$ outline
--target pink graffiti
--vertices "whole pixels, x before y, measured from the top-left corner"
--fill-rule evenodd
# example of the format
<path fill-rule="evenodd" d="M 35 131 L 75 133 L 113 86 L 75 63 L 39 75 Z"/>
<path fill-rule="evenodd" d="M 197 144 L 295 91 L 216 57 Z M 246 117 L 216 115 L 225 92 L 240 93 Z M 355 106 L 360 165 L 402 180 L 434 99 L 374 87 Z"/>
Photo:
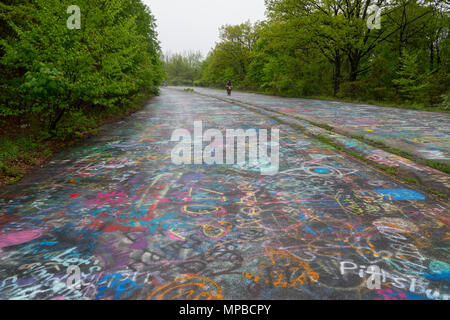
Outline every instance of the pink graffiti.
<path fill-rule="evenodd" d="M 43 232 L 40 230 L 25 230 L 21 231 L 18 231 L 0 235 L 0 248 L 2 248 L 25 243 L 38 238 L 42 236 Z"/>
<path fill-rule="evenodd" d="M 180 235 L 175 233 L 172 230 L 168 230 L 167 233 L 169 238 L 174 239 L 172 240 L 182 241 L 186 241 L 186 239 Z"/>
<path fill-rule="evenodd" d="M 406 295 L 403 293 L 399 292 L 395 292 L 392 290 L 387 288 L 385 289 L 376 290 L 378 291 L 376 292 L 382 296 L 384 300 L 401 300 L 406 299 Z"/>
<path fill-rule="evenodd" d="M 107 194 L 98 193 L 96 199 L 86 201 L 87 206 L 88 205 L 97 205 L 95 206 L 101 205 L 106 203 L 113 204 L 119 204 L 123 202 L 127 199 L 127 195 L 123 192 L 119 193 L 115 192 L 111 192 L 113 193 Z M 136 195 L 132 200 L 134 201 L 136 197 Z"/>

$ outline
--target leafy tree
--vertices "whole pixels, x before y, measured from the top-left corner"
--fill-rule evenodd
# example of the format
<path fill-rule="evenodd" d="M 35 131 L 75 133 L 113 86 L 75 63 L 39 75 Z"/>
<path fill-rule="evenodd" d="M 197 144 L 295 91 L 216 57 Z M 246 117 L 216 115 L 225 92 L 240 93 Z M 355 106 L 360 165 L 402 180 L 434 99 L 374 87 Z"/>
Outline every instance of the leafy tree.
<path fill-rule="evenodd" d="M 400 92 L 405 99 L 417 100 L 420 93 L 429 85 L 426 81 L 427 75 L 421 72 L 420 71 L 418 65 L 418 55 L 404 50 L 401 58 L 400 59 L 400 68 L 397 73 L 398 78 L 393 80 L 393 83 L 398 86 Z"/>
<path fill-rule="evenodd" d="M 221 27 L 219 31 L 221 40 L 212 51 L 207 58 L 208 63 L 205 68 L 204 66 L 202 80 L 215 86 L 224 86 L 227 80 L 231 79 L 236 87 L 247 88 L 246 78 L 251 60 L 251 53 L 258 38 L 258 33 L 260 28 L 258 24 L 253 25 L 248 21 L 237 26 L 226 25 Z"/>
<path fill-rule="evenodd" d="M 163 56 L 164 66 L 166 73 L 166 77 L 169 83 L 173 85 L 193 85 L 195 81 L 200 78 L 201 63 L 203 58 L 201 52 L 186 52 L 182 54 L 173 54 L 173 55 L 169 53 Z"/>
<path fill-rule="evenodd" d="M 221 29 L 221 40 L 210 53 L 202 65 L 202 80 L 212 86 L 222 85 L 225 78 L 232 77 L 239 87 L 282 95 L 301 96 L 333 95 L 346 98 L 396 102 L 407 101 L 428 104 L 439 104 L 450 86 L 449 63 L 449 32 L 450 28 L 448 3 L 438 0 L 266 0 L 267 20 L 254 25 L 252 33 L 249 25 L 228 26 Z M 373 5 L 377 5 L 380 10 L 381 28 L 368 28 L 368 21 L 373 18 Z M 404 57 L 402 52 L 409 52 L 412 56 Z M 416 62 L 416 70 L 413 69 L 413 56 Z M 405 74 L 414 71 L 417 77 Z"/>
<path fill-rule="evenodd" d="M 0 85 L 3 89 L 0 98 L 0 116 L 7 117 L 19 116 L 22 121 L 31 122 L 35 128 L 45 134 L 56 134 L 62 137 L 82 132 L 95 124 L 94 120 L 96 113 L 118 113 L 129 106 L 134 97 L 143 94 L 156 94 L 162 75 L 161 64 L 159 60 L 159 45 L 156 38 L 154 19 L 147 7 L 137 0 L 83 0 L 77 1 L 82 13 L 82 30 L 68 30 L 66 23 L 68 15 L 66 11 L 71 2 L 56 0 L 34 0 L 1 5 L 1 24 L 8 35 L 0 41 L 1 54 L 0 61 L 1 68 L 8 71 L 6 75 L 1 73 Z"/>

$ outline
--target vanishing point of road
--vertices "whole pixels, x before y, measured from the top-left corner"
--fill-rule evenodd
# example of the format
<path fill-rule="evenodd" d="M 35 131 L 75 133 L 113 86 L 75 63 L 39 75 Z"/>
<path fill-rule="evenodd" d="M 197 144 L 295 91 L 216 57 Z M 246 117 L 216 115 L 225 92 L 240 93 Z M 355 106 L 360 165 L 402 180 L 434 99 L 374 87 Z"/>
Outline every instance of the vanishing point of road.
<path fill-rule="evenodd" d="M 161 95 L 152 99 L 145 108 L 120 122 L 103 126 L 98 135 L 55 157 L 52 162 L 15 185 L 0 190 L 0 299 L 320 299 L 449 299 L 449 253 L 450 227 L 449 206 L 411 185 L 396 179 L 298 131 L 294 128 L 240 106 L 210 97 L 163 88 Z M 278 175 L 261 175 L 258 165 L 175 165 L 170 158 L 175 144 L 170 141 L 174 129 L 186 129 L 192 132 L 195 121 L 202 121 L 205 130 L 213 128 L 224 132 L 228 129 L 280 129 L 280 167 Z M 419 150 L 431 151 L 447 157 L 443 149 L 428 150 L 424 147 Z M 443 148 L 437 141 L 434 148 Z M 375 119 L 370 130 L 375 130 Z M 289 106 L 287 112 L 296 108 Z"/>

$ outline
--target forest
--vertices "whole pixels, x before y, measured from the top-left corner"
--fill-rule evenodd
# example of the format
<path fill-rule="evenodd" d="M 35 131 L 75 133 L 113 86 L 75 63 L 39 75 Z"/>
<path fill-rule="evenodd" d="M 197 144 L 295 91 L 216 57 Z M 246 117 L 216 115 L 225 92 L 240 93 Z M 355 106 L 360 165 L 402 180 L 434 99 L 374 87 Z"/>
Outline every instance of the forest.
<path fill-rule="evenodd" d="M 150 96 L 158 94 L 163 74 L 159 43 L 157 39 L 155 20 L 149 8 L 140 0 L 76 0 L 80 13 L 79 28 L 72 28 L 71 13 L 68 9 L 73 3 L 67 0 L 1 0 L 0 6 L 0 178 L 5 175 L 10 182 L 21 178 L 22 168 L 34 164 L 36 159 L 49 157 L 54 145 L 66 141 L 73 141 L 95 130 L 102 121 L 126 114 L 135 109 Z"/>
<path fill-rule="evenodd" d="M 450 1 L 433 0 L 266 0 L 266 20 L 253 23 L 248 21 L 238 25 L 224 25 L 219 30 L 220 40 L 204 59 L 197 53 L 172 54 L 164 58 L 168 84 L 199 86 L 223 88 L 228 79 L 232 79 L 235 89 L 285 96 L 339 99 L 389 105 L 403 105 L 411 107 L 444 110 L 450 108 L 450 66 L 449 62 L 450 48 L 449 34 L 450 24 Z M 375 25 L 375 12 L 379 14 L 379 25 Z"/>

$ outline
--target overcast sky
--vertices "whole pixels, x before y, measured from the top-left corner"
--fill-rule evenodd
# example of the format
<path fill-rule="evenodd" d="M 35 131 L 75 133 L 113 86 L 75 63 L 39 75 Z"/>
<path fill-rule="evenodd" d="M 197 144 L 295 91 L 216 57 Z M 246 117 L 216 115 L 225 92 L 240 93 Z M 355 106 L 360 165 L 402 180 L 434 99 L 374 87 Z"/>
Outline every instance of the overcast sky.
<path fill-rule="evenodd" d="M 174 53 L 188 51 L 201 51 L 204 57 L 218 40 L 218 29 L 221 25 L 228 24 L 239 24 L 247 20 L 254 22 L 264 19 L 265 6 L 263 0 L 154 0 L 143 0 L 150 8 L 157 21 L 157 29 L 162 48 L 164 53 L 168 51 Z"/>

